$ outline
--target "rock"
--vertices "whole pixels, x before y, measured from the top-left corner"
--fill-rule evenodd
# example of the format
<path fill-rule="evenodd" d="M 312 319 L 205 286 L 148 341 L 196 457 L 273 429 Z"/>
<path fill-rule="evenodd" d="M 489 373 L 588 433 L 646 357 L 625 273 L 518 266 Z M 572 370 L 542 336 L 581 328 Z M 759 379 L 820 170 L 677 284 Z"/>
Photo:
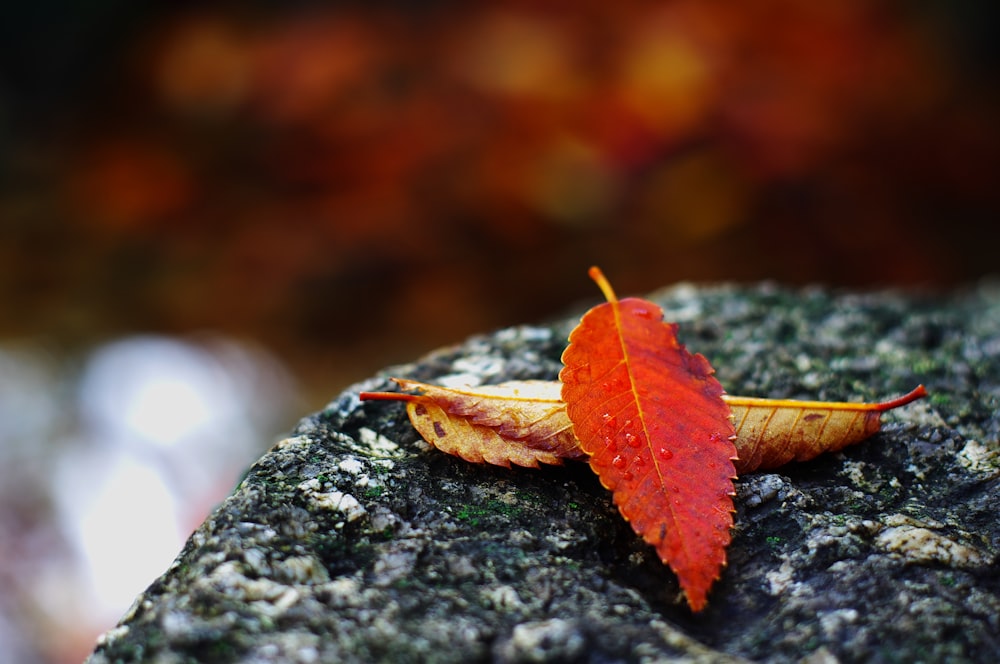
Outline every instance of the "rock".
<path fill-rule="evenodd" d="M 926 384 L 931 397 L 888 415 L 881 433 L 857 447 L 812 461 L 739 478 L 730 561 L 702 614 L 689 613 L 673 575 L 633 533 L 585 463 L 533 470 L 471 465 L 428 448 L 410 427 L 401 403 L 358 402 L 358 391 L 390 389 L 389 375 L 447 384 L 554 378 L 573 318 L 545 326 L 511 328 L 470 340 L 351 387 L 256 462 L 236 490 L 192 536 L 172 566 L 141 595 L 119 625 L 102 637 L 89 663 L 144 661 L 438 662 L 681 661 L 849 662 L 854 661 L 993 662 L 1000 647 L 1000 443 L 1000 287 L 988 285 L 940 296 L 893 292 L 838 294 L 816 288 L 678 286 L 653 294 L 690 349 L 707 355 L 730 393 L 785 398 L 874 401 Z"/>

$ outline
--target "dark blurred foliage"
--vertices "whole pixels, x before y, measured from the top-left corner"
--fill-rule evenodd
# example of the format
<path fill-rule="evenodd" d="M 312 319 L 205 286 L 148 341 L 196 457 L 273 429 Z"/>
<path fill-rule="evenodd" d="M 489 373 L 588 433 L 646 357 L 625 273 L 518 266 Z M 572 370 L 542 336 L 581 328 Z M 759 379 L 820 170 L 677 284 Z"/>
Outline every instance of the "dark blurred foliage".
<path fill-rule="evenodd" d="M 853 286 L 955 284 L 993 271 L 1000 209 L 996 10 L 993 3 L 897 0 L 601 2 L 137 3 L 114 0 L 73 5 L 49 0 L 8 6 L 0 23 L 0 301 L 0 336 L 44 334 L 70 344 L 132 331 L 213 329 L 263 340 L 312 377 L 351 378 L 476 331 L 556 315 L 597 291 L 584 275 L 588 265 L 600 263 L 620 293 L 641 292 L 678 280 L 775 280 Z"/>

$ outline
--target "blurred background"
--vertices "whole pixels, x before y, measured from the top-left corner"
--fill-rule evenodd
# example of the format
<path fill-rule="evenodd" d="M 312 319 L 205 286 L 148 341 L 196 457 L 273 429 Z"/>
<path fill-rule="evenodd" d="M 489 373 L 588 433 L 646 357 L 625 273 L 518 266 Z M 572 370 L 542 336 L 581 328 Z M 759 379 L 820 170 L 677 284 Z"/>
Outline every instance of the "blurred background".
<path fill-rule="evenodd" d="M 765 0 L 754 2 L 599 0 L 470 3 L 427 1 L 218 3 L 37 0 L 0 9 L 0 660 L 14 662 L 79 662 L 140 591 L 170 564 L 186 537 L 233 487 L 243 469 L 304 414 L 318 408 L 351 382 L 476 332 L 558 316 L 599 294 L 584 272 L 599 263 L 621 294 L 642 293 L 675 282 L 758 281 L 855 287 L 952 287 L 994 273 L 1000 226 L 1000 103 L 997 4 L 983 0 Z"/>

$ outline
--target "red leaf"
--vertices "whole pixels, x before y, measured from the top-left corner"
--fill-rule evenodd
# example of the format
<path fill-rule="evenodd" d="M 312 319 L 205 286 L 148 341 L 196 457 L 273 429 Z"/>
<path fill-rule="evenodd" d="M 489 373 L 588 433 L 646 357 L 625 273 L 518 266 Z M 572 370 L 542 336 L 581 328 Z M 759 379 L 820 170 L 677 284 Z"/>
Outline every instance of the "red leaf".
<path fill-rule="evenodd" d="M 609 301 L 588 311 L 569 337 L 570 343 L 563 355 L 562 396 L 580 444 L 603 485 L 612 491 L 614 500 L 621 513 L 676 574 L 693 612 L 705 607 L 707 592 L 723 567 L 732 524 L 735 447 L 730 439 L 735 432 L 720 384 L 712 377 L 713 369 L 703 356 L 689 353 L 676 339 L 676 325 L 662 323 L 662 311 L 655 304 L 635 297 L 618 301 L 602 273 L 595 267 L 589 272 Z"/>

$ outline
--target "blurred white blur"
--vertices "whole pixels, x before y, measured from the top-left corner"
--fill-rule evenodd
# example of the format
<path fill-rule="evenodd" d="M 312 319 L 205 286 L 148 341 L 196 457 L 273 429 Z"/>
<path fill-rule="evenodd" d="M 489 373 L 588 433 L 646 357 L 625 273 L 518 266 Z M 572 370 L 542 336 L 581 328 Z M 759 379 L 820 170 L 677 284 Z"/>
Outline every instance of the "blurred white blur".
<path fill-rule="evenodd" d="M 293 423 L 301 404 L 298 387 L 280 362 L 262 348 L 221 337 L 176 338 L 138 335 L 97 347 L 74 363 L 36 343 L 0 343 L 0 556 L 0 662 L 79 662 L 92 648 L 97 635 L 114 625 L 137 595 L 168 567 L 189 535 L 233 488 L 244 470 Z"/>

